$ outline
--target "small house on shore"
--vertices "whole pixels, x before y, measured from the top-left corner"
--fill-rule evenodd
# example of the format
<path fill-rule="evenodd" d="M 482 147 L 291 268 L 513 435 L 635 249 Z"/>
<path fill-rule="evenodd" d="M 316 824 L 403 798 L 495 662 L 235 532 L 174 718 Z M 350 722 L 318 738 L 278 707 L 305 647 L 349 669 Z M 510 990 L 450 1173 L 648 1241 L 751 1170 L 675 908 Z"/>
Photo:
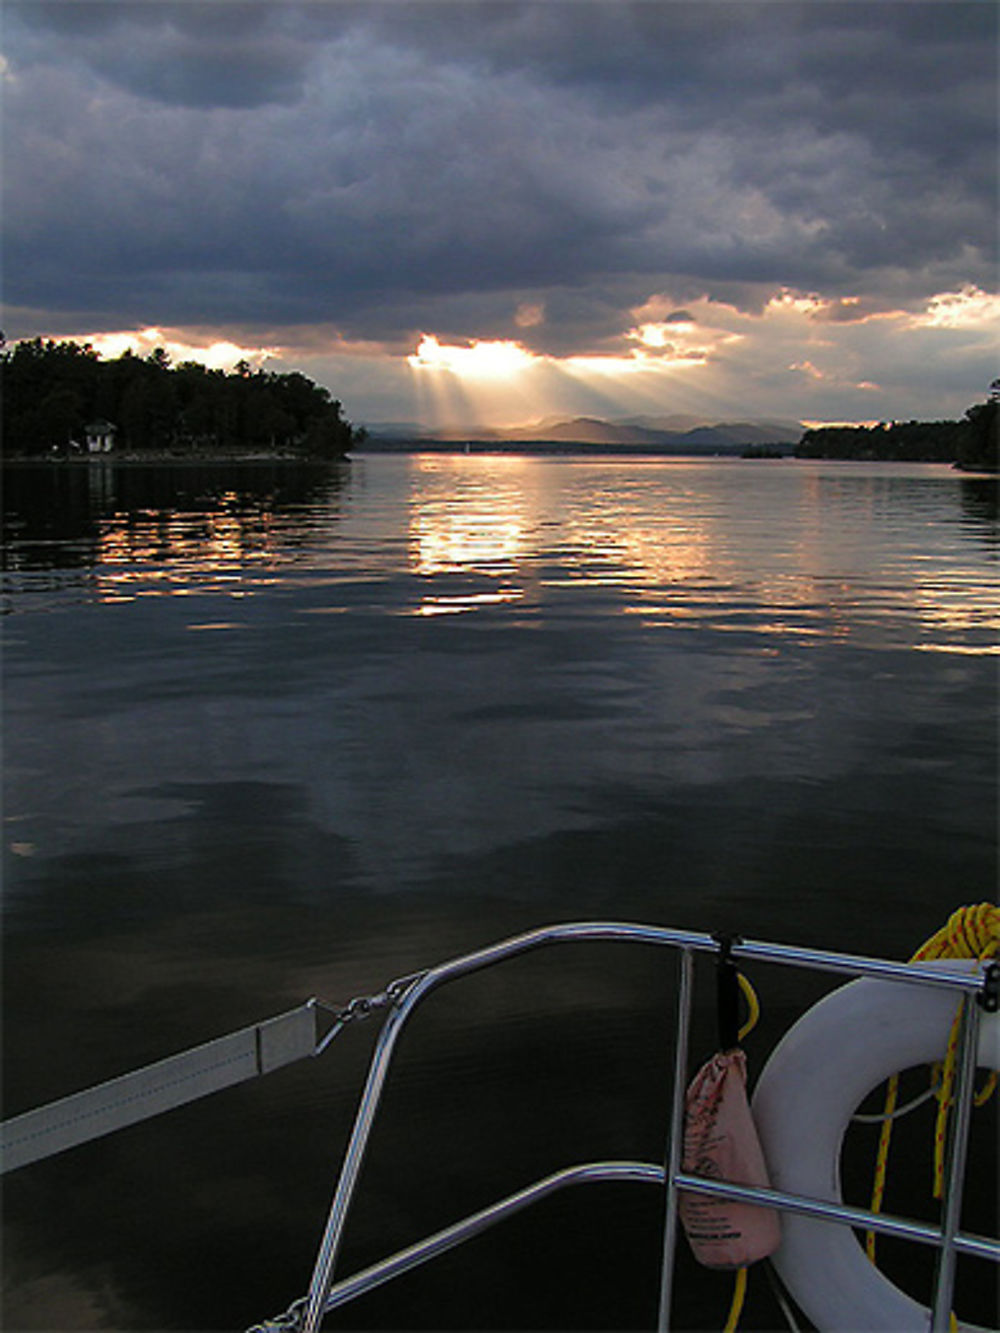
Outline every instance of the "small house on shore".
<path fill-rule="evenodd" d="M 86 451 L 91 454 L 100 453 L 108 453 L 112 451 L 117 428 L 114 424 L 102 418 L 85 426 Z"/>

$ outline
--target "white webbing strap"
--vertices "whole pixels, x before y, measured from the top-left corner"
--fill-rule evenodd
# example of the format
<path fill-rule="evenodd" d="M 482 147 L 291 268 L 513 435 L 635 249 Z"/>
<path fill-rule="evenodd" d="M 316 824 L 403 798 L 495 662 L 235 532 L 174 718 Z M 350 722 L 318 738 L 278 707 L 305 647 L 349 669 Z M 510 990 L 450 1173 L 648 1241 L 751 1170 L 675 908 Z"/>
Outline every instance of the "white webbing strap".
<path fill-rule="evenodd" d="M 310 1002 L 286 1013 L 17 1116 L 0 1125 L 0 1171 L 10 1171 L 280 1067 L 315 1053 L 318 1034 L 316 1007 Z"/>

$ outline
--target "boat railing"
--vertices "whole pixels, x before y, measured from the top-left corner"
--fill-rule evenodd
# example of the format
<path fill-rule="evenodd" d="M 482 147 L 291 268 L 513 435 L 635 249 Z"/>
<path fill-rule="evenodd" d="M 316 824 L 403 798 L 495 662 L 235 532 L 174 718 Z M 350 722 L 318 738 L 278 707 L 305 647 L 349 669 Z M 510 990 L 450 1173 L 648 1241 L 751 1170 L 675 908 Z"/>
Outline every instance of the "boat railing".
<path fill-rule="evenodd" d="M 16 1118 L 2 1126 L 6 1170 L 308 1055 L 320 1055 L 345 1023 L 381 1008 L 386 1013 L 375 1044 L 307 1292 L 284 1314 L 255 1328 L 315 1333 L 328 1312 L 457 1246 L 534 1203 L 570 1186 L 611 1180 L 653 1184 L 664 1190 L 658 1329 L 670 1329 L 680 1191 L 734 1199 L 926 1244 L 938 1250 L 929 1323 L 930 1333 L 948 1333 L 958 1254 L 1000 1262 L 1000 1240 L 962 1232 L 960 1224 L 981 1011 L 996 1011 L 1000 981 L 996 964 L 966 972 L 931 962 L 906 963 L 779 944 L 632 923 L 580 922 L 541 927 L 393 982 L 383 991 L 334 1012 L 334 1027 L 320 1037 L 316 1000 L 277 1018 Z M 556 945 L 603 941 L 667 948 L 676 956 L 677 986 L 672 1089 L 663 1162 L 593 1161 L 562 1169 L 357 1273 L 337 1279 L 336 1266 L 368 1146 L 400 1035 L 423 1000 L 440 988 L 529 952 Z M 696 954 L 720 954 L 723 947 L 733 959 L 948 990 L 960 1004 L 952 1128 L 947 1146 L 940 1223 L 936 1225 L 778 1190 L 732 1184 L 683 1171 L 681 1162 Z"/>
<path fill-rule="evenodd" d="M 955 1096 L 955 1122 L 949 1145 L 940 1227 L 772 1190 L 733 1185 L 681 1171 L 681 1153 L 695 954 L 720 952 L 720 940 L 713 935 L 638 924 L 589 922 L 555 925 L 535 930 L 439 965 L 415 978 L 389 1013 L 377 1040 L 305 1302 L 302 1324 L 305 1333 L 315 1333 L 327 1311 L 475 1235 L 557 1189 L 586 1181 L 630 1179 L 666 1185 L 658 1328 L 669 1330 L 680 1190 L 745 1200 L 935 1245 L 940 1251 L 934 1287 L 931 1330 L 949 1329 L 957 1252 L 1000 1260 L 1000 1243 L 958 1231 L 971 1110 L 980 1003 L 996 983 L 991 973 L 959 973 L 936 964 L 910 964 L 749 940 L 726 942 L 732 957 L 838 974 L 941 987 L 956 991 L 963 1002 Z M 593 1162 L 554 1175 L 336 1285 L 334 1271 L 355 1189 L 397 1041 L 415 1009 L 433 990 L 527 952 L 552 945 L 585 941 L 616 941 L 668 947 L 678 954 L 678 984 L 673 1085 L 664 1164 Z"/>

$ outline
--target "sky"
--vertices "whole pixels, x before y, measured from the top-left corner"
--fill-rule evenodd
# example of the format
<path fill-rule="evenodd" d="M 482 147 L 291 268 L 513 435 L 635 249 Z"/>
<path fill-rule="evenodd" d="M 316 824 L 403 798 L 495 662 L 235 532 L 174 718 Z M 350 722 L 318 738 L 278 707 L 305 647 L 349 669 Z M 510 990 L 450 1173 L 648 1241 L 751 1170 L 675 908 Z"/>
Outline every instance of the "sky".
<path fill-rule="evenodd" d="M 695 416 L 708 420 L 864 421 L 961 416 L 999 373 L 997 267 L 997 6 L 990 0 L 767 0 L 543 0 L 539 2 L 214 0 L 5 0 L 2 29 L 4 330 L 9 341 L 36 336 L 89 340 L 105 355 L 164 346 L 173 358 L 229 366 L 239 359 L 279 372 L 297 368 L 334 391 L 350 421 L 517 426 L 554 416 Z"/>

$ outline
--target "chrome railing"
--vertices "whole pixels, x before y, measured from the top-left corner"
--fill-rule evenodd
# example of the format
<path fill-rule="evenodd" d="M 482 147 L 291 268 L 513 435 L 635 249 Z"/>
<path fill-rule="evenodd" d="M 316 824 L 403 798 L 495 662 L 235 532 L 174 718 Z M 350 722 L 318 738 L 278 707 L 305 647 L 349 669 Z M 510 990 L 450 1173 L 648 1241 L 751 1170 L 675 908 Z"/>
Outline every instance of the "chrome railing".
<path fill-rule="evenodd" d="M 680 1191 L 739 1199 L 935 1246 L 940 1252 L 934 1285 L 930 1330 L 943 1333 L 949 1328 L 957 1253 L 1000 1261 L 1000 1241 L 960 1233 L 959 1224 L 972 1103 L 980 1007 L 996 1007 L 996 966 L 975 972 L 957 972 L 933 963 L 909 964 L 748 940 L 725 943 L 732 957 L 855 977 L 869 977 L 952 990 L 962 1003 L 953 1125 L 946 1162 L 941 1226 L 937 1227 L 851 1206 L 774 1190 L 728 1184 L 681 1171 L 681 1153 L 695 954 L 719 954 L 722 944 L 712 935 L 627 923 L 586 922 L 543 927 L 442 964 L 418 975 L 393 1001 L 376 1043 L 309 1286 L 298 1312 L 303 1333 L 315 1333 L 327 1312 L 462 1243 L 531 1204 L 569 1185 L 608 1180 L 636 1181 L 666 1186 L 658 1329 L 669 1330 Z M 587 1163 L 560 1171 L 351 1276 L 334 1282 L 335 1268 L 368 1144 L 398 1040 L 411 1015 L 430 993 L 447 984 L 520 955 L 551 945 L 585 941 L 614 941 L 670 948 L 678 958 L 678 991 L 673 1083 L 665 1164 L 608 1161 Z"/>
<path fill-rule="evenodd" d="M 602 1181 L 638 1182 L 665 1187 L 658 1329 L 670 1329 L 679 1191 L 742 1200 L 933 1246 L 939 1252 L 929 1323 L 931 1333 L 948 1331 L 958 1254 L 1000 1262 L 1000 1240 L 962 1233 L 960 1223 L 981 1010 L 997 1011 L 1000 971 L 995 963 L 969 972 L 930 962 L 911 964 L 632 923 L 586 922 L 546 926 L 394 981 L 373 996 L 359 997 L 340 1009 L 314 999 L 292 1011 L 9 1120 L 0 1127 L 2 1170 L 11 1170 L 300 1059 L 321 1054 L 344 1027 L 379 1010 L 385 1015 L 375 1046 L 306 1295 L 293 1303 L 288 1312 L 255 1328 L 314 1333 L 330 1311 L 457 1246 L 543 1198 L 571 1186 Z M 395 1050 L 404 1028 L 425 998 L 441 987 L 524 954 L 557 944 L 602 941 L 668 948 L 677 960 L 677 993 L 672 1092 L 664 1163 L 598 1160 L 562 1169 L 361 1271 L 337 1280 L 335 1272 L 348 1218 Z M 961 1004 L 953 1113 L 939 1226 L 784 1191 L 731 1184 L 682 1171 L 681 1158 L 695 955 L 723 955 L 736 959 L 952 991 Z M 320 1014 L 325 1010 L 333 1025 L 321 1034 Z"/>

